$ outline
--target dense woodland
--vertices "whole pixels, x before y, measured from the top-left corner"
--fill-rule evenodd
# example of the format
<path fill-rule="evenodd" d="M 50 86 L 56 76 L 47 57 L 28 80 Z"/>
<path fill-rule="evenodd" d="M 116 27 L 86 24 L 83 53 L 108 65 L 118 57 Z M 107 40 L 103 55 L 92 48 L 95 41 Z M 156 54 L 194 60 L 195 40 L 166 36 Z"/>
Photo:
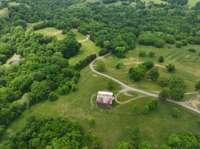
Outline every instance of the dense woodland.
<path fill-rule="evenodd" d="M 90 35 L 92 41 L 102 48 L 99 54 L 103 54 L 110 52 L 119 57 L 124 57 L 127 51 L 132 50 L 139 44 L 153 46 L 157 48 L 163 47 L 168 44 L 172 44 L 179 48 L 191 44 L 200 44 L 200 1 L 192 9 L 186 6 L 188 0 L 166 0 L 161 4 L 150 3 L 146 4 L 139 0 L 106 0 L 89 3 L 83 0 L 15 0 L 21 5 L 13 6 L 9 6 L 8 1 L 1 2 L 1 8 L 9 7 L 9 18 L 0 18 L 0 62 L 2 66 L 0 66 L 0 137 L 2 137 L 6 129 L 21 113 L 32 105 L 45 100 L 56 100 L 60 95 L 64 95 L 76 90 L 76 84 L 78 83 L 80 75 L 80 69 L 87 65 L 97 55 L 92 55 L 85 60 L 74 66 L 69 65 L 68 60 L 79 53 L 81 46 L 76 39 L 71 29 L 76 29 L 84 35 Z M 94 149 L 100 147 L 95 137 L 94 141 L 91 135 L 85 134 L 80 127 L 80 126 L 69 121 L 48 119 L 42 120 L 31 119 L 24 130 L 12 138 L 9 138 L 5 145 L 11 148 L 47 148 L 59 148 L 67 145 L 69 149 L 89 148 Z M 200 149 L 200 138 L 192 134 L 183 134 L 185 135 L 174 134 L 169 137 L 168 143 L 161 148 L 164 149 Z M 56 38 L 46 37 L 34 33 L 34 31 L 46 27 L 55 27 L 64 31 L 65 39 L 59 42 Z M 168 86 L 172 97 L 176 100 L 181 99 L 184 92 L 184 83 L 178 78 L 171 78 Z M 152 147 L 147 143 L 139 141 L 139 136 L 135 135 L 132 143 L 124 142 L 118 144 L 116 149 L 151 149 Z M 6 67 L 3 65 L 15 53 L 21 55 L 22 59 L 19 64 Z M 130 70 L 130 77 L 132 72 L 140 75 L 132 77 L 136 81 L 142 79 L 144 71 L 149 71 L 143 66 Z M 155 69 L 150 72 L 150 79 L 156 80 L 158 77 Z M 160 96 L 164 99 L 168 92 L 165 89 Z M 38 23 L 31 28 L 28 28 L 28 23 Z M 121 2 L 121 5 L 115 5 L 115 2 Z M 52 137 L 46 138 L 51 133 Z M 36 130 L 39 134 L 34 134 Z M 42 128 L 37 127 L 42 125 Z M 180 94 L 176 95 L 178 91 Z"/>

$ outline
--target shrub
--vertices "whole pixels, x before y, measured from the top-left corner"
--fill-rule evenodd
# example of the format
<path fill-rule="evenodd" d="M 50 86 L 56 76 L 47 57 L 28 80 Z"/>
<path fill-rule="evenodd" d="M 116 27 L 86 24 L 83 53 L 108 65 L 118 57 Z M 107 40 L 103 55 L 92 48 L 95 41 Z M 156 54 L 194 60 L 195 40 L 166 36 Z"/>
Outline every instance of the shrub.
<path fill-rule="evenodd" d="M 120 62 L 116 64 L 115 67 L 117 69 L 121 69 L 124 65 L 124 64 Z"/>
<path fill-rule="evenodd" d="M 48 97 L 49 100 L 54 101 L 58 99 L 58 96 L 55 92 L 51 92 Z"/>
<path fill-rule="evenodd" d="M 96 58 L 96 54 L 92 54 L 88 56 L 84 59 L 79 61 L 75 66 L 75 68 L 80 70 L 84 68 L 85 67 Z"/>
<path fill-rule="evenodd" d="M 141 64 L 148 70 L 152 69 L 154 67 L 154 63 L 151 61 L 147 61 Z"/>
<path fill-rule="evenodd" d="M 147 103 L 144 107 L 144 113 L 146 114 L 152 111 L 155 111 L 158 107 L 158 100 L 152 100 L 151 102 Z"/>
<path fill-rule="evenodd" d="M 142 80 L 145 76 L 145 71 L 146 73 L 144 66 L 140 65 L 137 66 L 132 68 L 130 68 L 129 72 L 129 76 L 132 80 L 137 81 L 138 81 Z"/>
<path fill-rule="evenodd" d="M 162 56 L 161 55 L 158 59 L 159 64 L 160 63 L 163 63 L 164 61 L 164 57 Z"/>
<path fill-rule="evenodd" d="M 150 57 L 155 57 L 155 53 L 151 51 L 148 53 L 149 58 Z"/>
<path fill-rule="evenodd" d="M 145 57 L 146 56 L 146 52 L 142 51 L 139 52 L 139 57 Z"/>
<path fill-rule="evenodd" d="M 200 89 L 200 81 L 198 81 L 195 86 L 195 88 L 198 92 Z"/>
<path fill-rule="evenodd" d="M 153 81 L 157 81 L 157 80 L 159 77 L 159 72 L 157 68 L 152 68 L 147 74 L 147 78 Z"/>
<path fill-rule="evenodd" d="M 171 73 L 176 71 L 175 65 L 171 64 L 168 64 L 166 67 L 167 71 Z"/>
<path fill-rule="evenodd" d="M 182 47 L 182 43 L 180 42 L 176 42 L 176 46 L 177 48 L 181 48 Z"/>
<path fill-rule="evenodd" d="M 196 49 L 191 48 L 189 49 L 187 50 L 192 53 L 196 53 Z"/>
<path fill-rule="evenodd" d="M 169 98 L 170 94 L 170 92 L 168 88 L 164 89 L 159 93 L 159 99 L 163 101 L 167 100 Z"/>

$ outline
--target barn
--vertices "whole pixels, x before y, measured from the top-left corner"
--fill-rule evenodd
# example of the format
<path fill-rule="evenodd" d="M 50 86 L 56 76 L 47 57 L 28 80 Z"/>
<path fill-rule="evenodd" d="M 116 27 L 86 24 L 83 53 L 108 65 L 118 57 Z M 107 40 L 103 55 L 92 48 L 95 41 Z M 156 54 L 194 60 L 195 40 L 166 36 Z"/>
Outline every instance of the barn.
<path fill-rule="evenodd" d="M 111 92 L 103 91 L 99 91 L 97 95 L 96 103 L 100 105 L 112 105 L 113 103 L 114 98 L 114 94 Z"/>

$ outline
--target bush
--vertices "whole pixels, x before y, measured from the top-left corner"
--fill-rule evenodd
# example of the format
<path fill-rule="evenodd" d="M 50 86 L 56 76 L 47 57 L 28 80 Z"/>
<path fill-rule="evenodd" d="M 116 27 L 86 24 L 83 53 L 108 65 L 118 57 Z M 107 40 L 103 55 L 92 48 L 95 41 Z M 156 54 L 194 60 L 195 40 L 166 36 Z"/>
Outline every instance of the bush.
<path fill-rule="evenodd" d="M 79 61 L 80 62 L 76 64 L 75 67 L 75 68 L 80 70 L 84 68 L 85 67 L 95 59 L 96 59 L 97 55 L 96 57 L 96 54 L 92 54 L 88 56 L 84 59 Z"/>
<path fill-rule="evenodd" d="M 65 95 L 68 94 L 71 90 L 70 86 L 66 84 L 58 88 L 57 92 L 61 95 Z"/>
<path fill-rule="evenodd" d="M 195 88 L 198 92 L 200 89 L 200 81 L 198 81 L 195 86 Z"/>
<path fill-rule="evenodd" d="M 192 53 L 196 53 L 196 49 L 191 48 L 189 49 L 187 50 Z"/>
<path fill-rule="evenodd" d="M 176 71 L 175 65 L 171 64 L 168 64 L 166 67 L 167 71 L 171 73 Z"/>
<path fill-rule="evenodd" d="M 130 68 L 129 72 L 129 76 L 132 80 L 136 81 L 140 81 L 141 80 L 145 77 L 145 73 L 146 71 L 144 67 L 145 66 L 139 65 L 138 66 L 131 68 Z"/>
<path fill-rule="evenodd" d="M 115 67 L 117 69 L 121 69 L 124 65 L 124 64 L 120 62 L 116 64 Z"/>
<path fill-rule="evenodd" d="M 155 57 L 155 53 L 151 51 L 151 52 L 148 53 L 148 56 L 152 58 L 153 57 Z"/>
<path fill-rule="evenodd" d="M 170 92 L 168 88 L 164 89 L 159 93 L 159 99 L 163 101 L 167 100 L 170 96 Z"/>
<path fill-rule="evenodd" d="M 141 64 L 147 69 L 145 70 L 149 70 L 153 68 L 154 67 L 154 63 L 151 61 L 147 61 Z"/>
<path fill-rule="evenodd" d="M 158 79 L 160 74 L 159 73 L 158 69 L 156 68 L 152 68 L 147 74 L 147 78 L 153 81 L 157 81 L 157 79 Z"/>
<path fill-rule="evenodd" d="M 155 111 L 158 107 L 158 101 L 156 100 L 152 100 L 151 102 L 147 103 L 144 107 L 144 113 L 146 114 L 150 112 Z"/>
<path fill-rule="evenodd" d="M 139 52 L 139 57 L 145 57 L 146 56 L 146 52 L 142 51 Z"/>
<path fill-rule="evenodd" d="M 162 56 L 161 55 L 158 59 L 159 64 L 160 63 L 164 63 L 164 57 Z"/>
<path fill-rule="evenodd" d="M 48 97 L 49 100 L 54 101 L 58 99 L 58 96 L 55 92 L 51 92 Z"/>

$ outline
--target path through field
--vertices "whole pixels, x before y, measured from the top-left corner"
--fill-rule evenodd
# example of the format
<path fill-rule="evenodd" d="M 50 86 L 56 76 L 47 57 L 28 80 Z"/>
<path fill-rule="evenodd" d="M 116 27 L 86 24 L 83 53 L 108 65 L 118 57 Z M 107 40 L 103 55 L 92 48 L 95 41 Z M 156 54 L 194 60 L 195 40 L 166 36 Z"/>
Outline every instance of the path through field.
<path fill-rule="evenodd" d="M 95 60 L 91 62 L 89 66 L 90 70 L 96 74 L 111 80 L 119 84 L 120 86 L 121 84 L 122 89 L 126 90 L 127 91 L 131 91 L 139 93 L 144 95 L 147 96 L 153 97 L 158 99 L 159 95 L 160 94 L 152 93 L 151 93 L 147 91 L 141 90 L 143 89 L 139 89 L 132 87 L 131 87 L 119 80 L 113 77 L 103 73 L 97 71 L 94 67 L 94 66 L 96 62 L 97 61 L 103 59 L 107 56 L 110 54 L 108 54 L 104 56 L 100 56 L 95 59 Z M 188 105 L 184 102 L 179 102 L 172 100 L 167 100 L 167 101 L 178 105 L 188 109 L 196 113 L 200 114 L 200 110 L 194 108 Z"/>

